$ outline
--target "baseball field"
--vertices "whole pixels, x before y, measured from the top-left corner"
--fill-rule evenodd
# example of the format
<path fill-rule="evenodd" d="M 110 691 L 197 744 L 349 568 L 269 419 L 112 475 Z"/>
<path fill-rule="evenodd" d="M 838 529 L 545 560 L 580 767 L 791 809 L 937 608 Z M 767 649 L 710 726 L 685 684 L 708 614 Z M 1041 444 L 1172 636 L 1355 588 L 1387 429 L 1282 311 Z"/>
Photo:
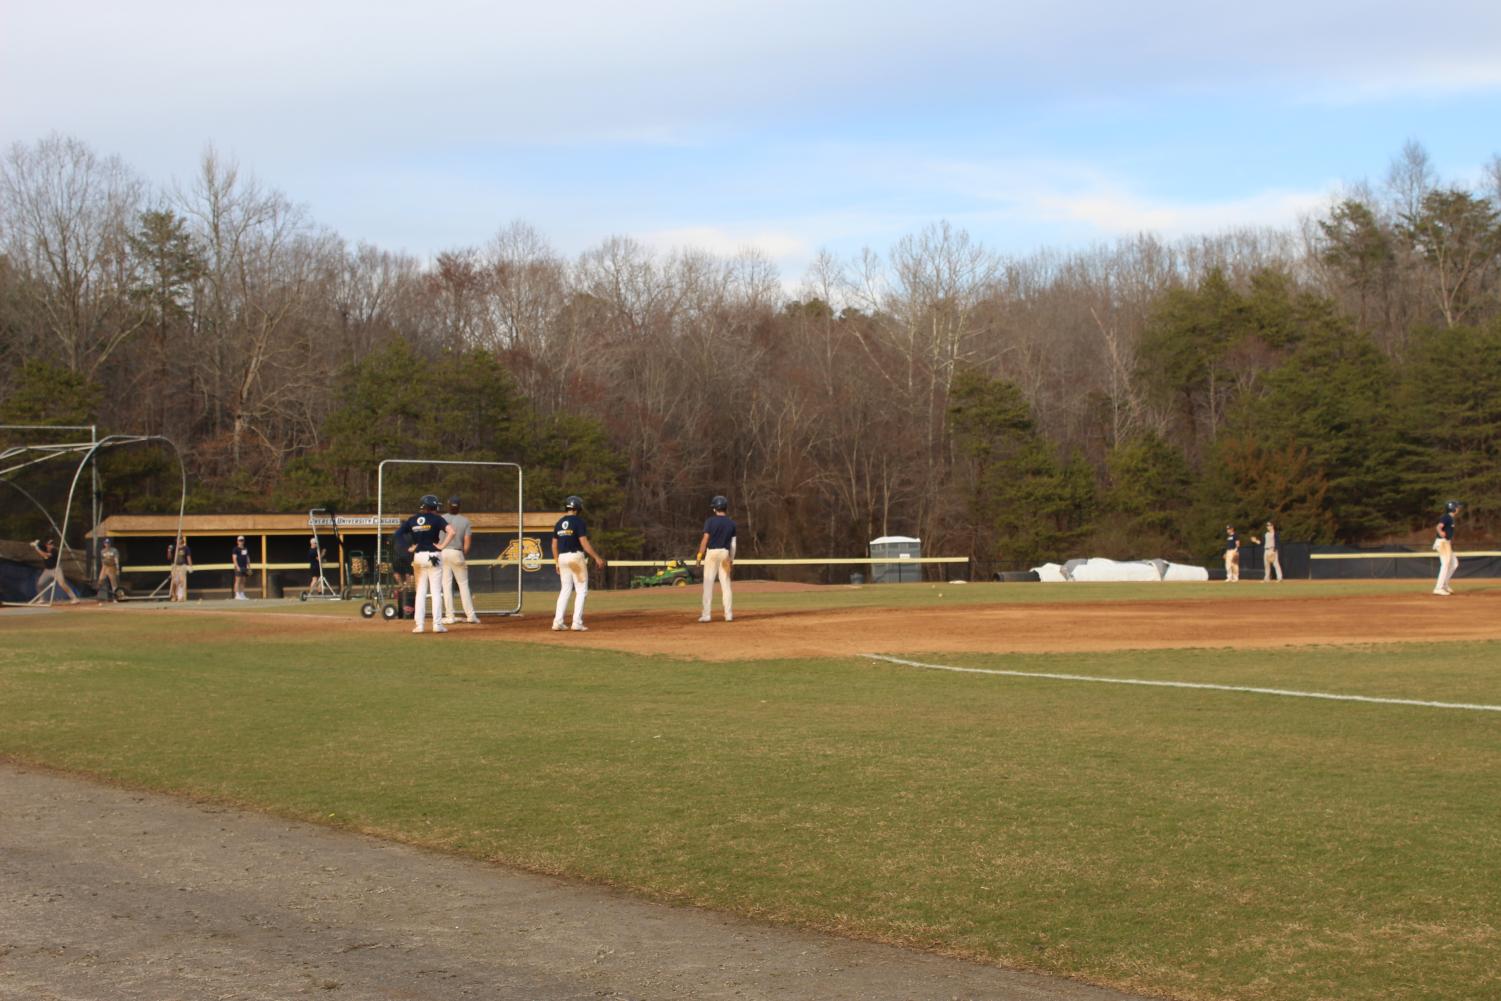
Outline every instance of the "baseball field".
<path fill-rule="evenodd" d="M 919 584 L 858 588 L 741 584 L 733 623 L 697 623 L 697 589 L 591 593 L 588 633 L 552 633 L 549 595 L 528 596 L 527 615 L 418 637 L 402 622 L 363 621 L 351 603 L 214 603 L 0 612 L 0 758 L 241 807 L 765 920 L 924 949 L 1155 996 L 1186 999 L 1476 999 L 1501 997 L 1501 583 L 1469 581 L 1450 599 L 1412 581 L 1104 585 Z"/>

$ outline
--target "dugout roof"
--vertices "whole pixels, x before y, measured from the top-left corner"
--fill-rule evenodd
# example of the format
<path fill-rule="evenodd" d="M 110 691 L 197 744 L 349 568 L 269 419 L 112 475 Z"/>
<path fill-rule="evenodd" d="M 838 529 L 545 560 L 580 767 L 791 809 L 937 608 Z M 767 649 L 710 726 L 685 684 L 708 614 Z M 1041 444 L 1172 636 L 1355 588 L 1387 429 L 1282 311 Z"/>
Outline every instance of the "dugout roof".
<path fill-rule="evenodd" d="M 284 536 L 307 536 L 311 530 L 308 514 L 206 514 L 186 515 L 181 519 L 184 536 L 224 536 L 232 538 L 237 535 L 277 537 Z M 474 532 L 492 533 L 539 532 L 549 532 L 565 512 L 525 512 L 523 525 L 518 526 L 516 512 L 462 512 L 471 521 Z M 177 530 L 177 515 L 116 515 L 104 519 L 99 526 L 99 535 L 117 538 L 173 536 Z M 341 534 L 372 535 L 377 531 L 375 514 L 337 514 L 337 529 Z M 383 515 L 380 532 L 392 531 L 413 512 Z M 315 520 L 319 534 L 333 534 L 336 526 L 328 516 L 320 515 Z"/>

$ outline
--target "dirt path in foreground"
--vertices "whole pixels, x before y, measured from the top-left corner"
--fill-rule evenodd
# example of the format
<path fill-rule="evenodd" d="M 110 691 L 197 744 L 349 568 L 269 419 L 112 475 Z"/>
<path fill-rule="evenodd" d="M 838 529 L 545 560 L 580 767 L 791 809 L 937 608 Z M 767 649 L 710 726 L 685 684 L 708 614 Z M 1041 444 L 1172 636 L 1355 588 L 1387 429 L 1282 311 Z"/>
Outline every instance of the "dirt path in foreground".
<path fill-rule="evenodd" d="M 651 904 L 598 888 L 517 872 L 308 825 L 109 787 L 0 761 L 0 998 L 114 1001 L 281 1001 L 288 998 L 561 1001 L 604 998 L 811 1001 L 995 999 L 999 1001 L 1123 1001 L 1125 994 L 840 938 L 765 926 L 700 910 Z"/>

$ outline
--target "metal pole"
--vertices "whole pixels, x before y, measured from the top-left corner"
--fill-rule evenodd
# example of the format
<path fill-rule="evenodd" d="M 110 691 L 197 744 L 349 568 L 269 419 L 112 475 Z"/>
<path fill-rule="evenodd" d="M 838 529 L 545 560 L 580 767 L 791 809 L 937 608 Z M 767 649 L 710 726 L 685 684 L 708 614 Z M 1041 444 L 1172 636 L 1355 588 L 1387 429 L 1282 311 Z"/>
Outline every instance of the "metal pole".
<path fill-rule="evenodd" d="M 90 581 L 98 581 L 100 540 L 99 533 L 100 518 L 99 483 L 97 464 L 98 458 L 96 453 L 91 462 L 92 529 L 93 545 L 89 548 L 88 572 Z M 91 445 L 97 445 L 97 425 L 90 425 Z"/>

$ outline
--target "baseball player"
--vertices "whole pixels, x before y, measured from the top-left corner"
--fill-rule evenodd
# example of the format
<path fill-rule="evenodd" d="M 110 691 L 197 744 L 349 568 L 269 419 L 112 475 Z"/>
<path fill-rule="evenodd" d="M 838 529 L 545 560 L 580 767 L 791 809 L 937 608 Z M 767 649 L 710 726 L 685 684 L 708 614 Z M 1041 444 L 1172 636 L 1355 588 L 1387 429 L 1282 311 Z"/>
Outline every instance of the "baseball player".
<path fill-rule="evenodd" d="M 1239 581 L 1239 554 L 1240 542 L 1233 525 L 1227 525 L 1224 543 L 1224 560 L 1227 582 Z"/>
<path fill-rule="evenodd" d="M 40 540 L 32 540 L 32 548 L 42 557 L 44 568 L 37 581 L 37 595 L 44 593 L 48 584 L 53 583 L 68 595 L 70 603 L 77 604 L 79 600 L 77 594 L 72 590 L 59 566 L 59 551 L 53 539 L 49 537 Z"/>
<path fill-rule="evenodd" d="M 1275 524 L 1270 520 L 1266 521 L 1264 539 L 1253 535 L 1251 538 L 1253 543 L 1264 545 L 1264 571 L 1263 582 L 1270 582 L 1273 578 L 1273 573 L 1275 569 L 1275 579 L 1279 581 L 1283 580 L 1283 574 L 1278 553 L 1278 534 Z"/>
<path fill-rule="evenodd" d="M 428 494 L 421 497 L 419 513 L 407 519 L 399 529 L 411 540 L 410 548 L 417 585 L 414 606 L 415 627 L 412 632 L 418 634 L 423 633 L 424 613 L 424 599 L 430 595 L 434 634 L 448 632 L 441 620 L 441 551 L 452 538 L 453 529 L 437 511 L 440 502 L 436 495 Z"/>
<path fill-rule="evenodd" d="M 1450 500 L 1445 504 L 1445 511 L 1436 526 L 1436 537 L 1432 547 L 1440 556 L 1440 566 L 1433 594 L 1443 596 L 1453 595 L 1449 583 L 1459 566 L 1458 557 L 1454 554 L 1453 545 L 1455 537 L 1455 522 L 1463 507 L 1461 502 Z"/>
<path fill-rule="evenodd" d="M 120 554 L 110 538 L 106 537 L 99 552 L 99 573 L 96 582 L 96 592 L 100 604 L 112 599 L 119 588 Z"/>
<path fill-rule="evenodd" d="M 310 579 L 309 592 L 323 594 L 323 579 L 321 567 L 325 551 L 319 547 L 317 537 L 313 536 L 309 540 L 309 547 L 308 552 Z"/>
<path fill-rule="evenodd" d="M 717 577 L 720 584 L 724 621 L 733 621 L 731 572 L 736 549 L 736 523 L 727 516 L 728 499 L 720 494 L 711 499 L 711 516 L 707 519 L 698 548 L 697 560 L 703 569 L 703 591 L 701 615 L 698 622 L 711 622 L 714 583 Z"/>
<path fill-rule="evenodd" d="M 168 546 L 168 560 L 170 567 L 170 602 L 186 602 L 187 578 L 193 569 L 191 549 L 183 536 L 178 536 L 175 542 Z"/>
<path fill-rule="evenodd" d="M 448 504 L 449 512 L 444 518 L 454 530 L 452 538 L 441 551 L 442 565 L 441 570 L 445 612 L 443 623 L 447 625 L 454 624 L 456 618 L 453 594 L 454 584 L 457 580 L 461 600 L 466 615 L 465 622 L 476 625 L 480 621 L 474 611 L 467 567 L 467 556 L 471 545 L 472 531 L 471 521 L 460 513 L 461 501 L 458 496 L 450 497 Z"/>
<path fill-rule="evenodd" d="M 250 556 L 244 535 L 238 536 L 232 548 L 231 553 L 234 594 L 234 600 L 248 600 L 245 590 L 246 583 L 250 572 Z"/>
<path fill-rule="evenodd" d="M 552 552 L 560 582 L 560 591 L 552 627 L 556 631 L 566 630 L 565 617 L 570 596 L 575 595 L 572 622 L 572 631 L 588 631 L 582 620 L 588 589 L 588 558 L 593 558 L 598 568 L 603 569 L 606 561 L 596 553 L 589 540 L 587 526 L 581 515 L 582 499 L 575 495 L 565 500 L 565 515 L 555 525 L 552 540 Z"/>

